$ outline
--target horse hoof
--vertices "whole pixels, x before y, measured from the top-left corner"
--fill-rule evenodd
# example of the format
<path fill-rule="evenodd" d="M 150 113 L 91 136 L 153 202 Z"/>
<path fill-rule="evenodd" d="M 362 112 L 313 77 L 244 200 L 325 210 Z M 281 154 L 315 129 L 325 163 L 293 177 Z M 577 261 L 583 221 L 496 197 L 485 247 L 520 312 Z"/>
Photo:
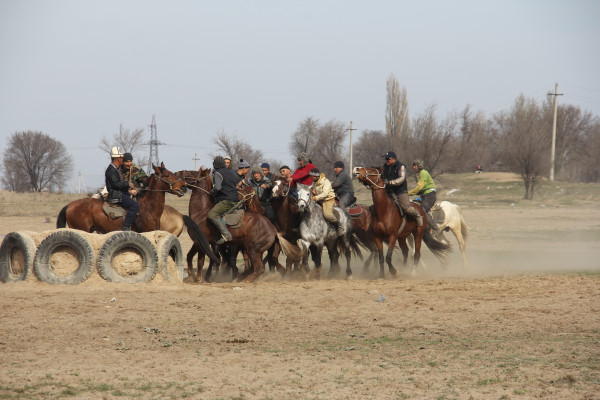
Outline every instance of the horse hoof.
<path fill-rule="evenodd" d="M 395 268 L 391 268 L 389 272 L 390 272 L 391 276 L 394 277 L 396 276 L 397 272 Z"/>

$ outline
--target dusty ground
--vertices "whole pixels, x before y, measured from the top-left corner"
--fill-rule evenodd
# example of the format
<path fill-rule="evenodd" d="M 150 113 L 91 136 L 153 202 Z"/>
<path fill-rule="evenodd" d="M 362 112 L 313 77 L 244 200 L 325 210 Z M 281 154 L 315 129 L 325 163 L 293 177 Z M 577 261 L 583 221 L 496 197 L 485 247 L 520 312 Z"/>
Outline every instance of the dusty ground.
<path fill-rule="evenodd" d="M 0 285 L 0 398 L 81 398 L 324 399 L 600 399 L 600 206 L 574 210 L 564 207 L 462 207 L 469 229 L 468 250 L 469 268 L 462 267 L 456 244 L 450 265 L 444 270 L 426 249 L 424 253 L 427 270 L 420 269 L 415 278 L 405 274 L 397 279 L 378 280 L 375 267 L 364 273 L 360 261 L 354 263 L 354 280 L 286 281 L 271 272 L 255 283 L 174 284 L 158 279 L 148 284 L 131 285 L 107 283 L 95 275 L 79 286 L 51 286 L 33 280 Z M 0 235 L 17 230 L 45 231 L 54 228 L 40 217 L 0 217 Z M 182 237 L 184 252 L 190 247 L 186 232 Z M 373 301 L 384 294 L 384 302 Z"/>

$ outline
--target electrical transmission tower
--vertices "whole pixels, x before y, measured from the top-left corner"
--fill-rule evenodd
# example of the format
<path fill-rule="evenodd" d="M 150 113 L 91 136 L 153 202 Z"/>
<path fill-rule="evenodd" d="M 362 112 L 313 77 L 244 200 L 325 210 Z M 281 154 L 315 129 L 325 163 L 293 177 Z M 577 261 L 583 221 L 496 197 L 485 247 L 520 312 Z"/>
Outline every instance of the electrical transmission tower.
<path fill-rule="evenodd" d="M 149 157 L 149 161 L 147 173 L 150 174 L 152 173 L 152 165 L 160 165 L 158 154 L 158 146 L 166 144 L 158 141 L 156 125 L 155 119 L 155 115 L 153 115 L 151 126 L 150 124 L 151 136 L 150 140 L 148 143 L 150 152 Z"/>

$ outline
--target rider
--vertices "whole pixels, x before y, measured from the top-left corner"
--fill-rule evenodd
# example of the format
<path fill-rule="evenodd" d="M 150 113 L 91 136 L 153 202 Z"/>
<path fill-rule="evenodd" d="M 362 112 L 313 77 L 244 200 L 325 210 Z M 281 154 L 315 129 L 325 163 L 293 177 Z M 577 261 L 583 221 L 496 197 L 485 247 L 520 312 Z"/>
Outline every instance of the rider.
<path fill-rule="evenodd" d="M 272 181 L 263 175 L 262 168 L 254 167 L 251 175 L 246 182 L 249 186 L 253 187 L 256 193 L 257 198 L 265 210 L 265 215 L 269 220 L 274 221 L 276 216 L 270 202 L 271 195 L 272 189 Z"/>
<path fill-rule="evenodd" d="M 147 175 L 143 169 L 133 164 L 133 157 L 131 153 L 124 153 L 123 158 L 123 163 L 121 167 L 123 171 L 123 174 L 125 181 L 132 182 L 135 188 L 139 191 L 146 183 L 147 179 Z"/>
<path fill-rule="evenodd" d="M 246 161 L 244 159 L 240 159 L 240 161 L 238 165 L 237 173 L 239 181 L 237 183 L 237 187 L 241 187 L 244 182 L 246 179 L 250 168 L 250 164 Z"/>
<path fill-rule="evenodd" d="M 385 189 L 388 194 L 397 201 L 400 206 L 405 213 L 414 217 L 419 227 L 423 225 L 423 220 L 421 216 L 414 206 L 410 205 L 410 202 L 407 191 L 406 172 L 405 165 L 398 161 L 395 152 L 389 151 L 384 155 L 385 161 L 382 174 L 383 181 L 385 185 Z"/>
<path fill-rule="evenodd" d="M 420 158 L 413 161 L 413 169 L 416 174 L 418 174 L 418 181 L 415 187 L 407 192 L 409 196 L 419 195 L 422 199 L 421 203 L 422 207 L 427 214 L 428 223 L 436 232 L 438 228 L 430 212 L 431 208 L 436 204 L 436 186 L 434 181 L 429 172 L 424 169 L 424 162 Z"/>
<path fill-rule="evenodd" d="M 338 207 L 345 209 L 353 203 L 354 197 L 354 189 L 351 178 L 345 170 L 344 162 L 340 161 L 336 161 L 334 164 L 334 169 L 336 176 L 334 180 L 331 185 L 335 192 L 335 193 L 339 200 L 338 203 Z"/>
<path fill-rule="evenodd" d="M 232 163 L 231 157 L 227 156 L 224 157 L 226 167 L 230 169 L 232 169 L 233 166 Z"/>
<path fill-rule="evenodd" d="M 227 167 L 223 156 L 216 156 L 213 162 L 213 186 L 212 193 L 216 199 L 216 203 L 208 213 L 207 217 L 216 228 L 222 237 L 215 243 L 220 244 L 232 240 L 232 236 L 222 220 L 222 216 L 237 204 L 238 200 L 238 193 L 235 187 L 239 181 L 239 175 Z"/>
<path fill-rule="evenodd" d="M 108 202 L 120 204 L 126 211 L 121 231 L 131 231 L 131 227 L 139 210 L 139 205 L 135 200 L 131 199 L 131 195 L 135 196 L 137 193 L 132 182 L 127 182 L 124 178 L 120 168 L 123 163 L 123 155 L 118 147 L 111 148 L 111 162 L 105 172 L 105 182 L 108 193 Z"/>
<path fill-rule="evenodd" d="M 338 235 L 340 236 L 344 234 L 344 228 L 340 220 L 339 221 L 333 213 L 333 208 L 335 204 L 335 195 L 330 182 L 326 177 L 324 173 L 323 175 L 318 168 L 312 168 L 309 173 L 310 178 L 313 183 L 311 190 L 313 196 L 313 200 L 322 205 L 323 214 L 325 219 L 336 226 Z"/>
<path fill-rule="evenodd" d="M 264 177 L 268 179 L 273 183 L 274 179 L 274 175 L 270 170 L 270 164 L 265 162 L 261 164 L 261 167 Z"/>
<path fill-rule="evenodd" d="M 290 186 L 295 186 L 299 183 L 309 186 L 313 184 L 313 182 L 309 174 L 311 170 L 315 168 L 306 152 L 302 152 L 298 155 L 297 159 L 300 166 L 296 170 L 289 179 Z"/>

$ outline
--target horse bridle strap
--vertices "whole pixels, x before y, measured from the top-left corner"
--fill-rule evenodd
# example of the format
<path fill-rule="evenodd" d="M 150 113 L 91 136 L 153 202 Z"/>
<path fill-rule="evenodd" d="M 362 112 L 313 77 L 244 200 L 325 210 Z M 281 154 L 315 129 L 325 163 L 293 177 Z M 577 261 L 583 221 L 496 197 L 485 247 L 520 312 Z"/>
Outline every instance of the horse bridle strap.
<path fill-rule="evenodd" d="M 169 189 L 159 190 L 156 189 L 142 188 L 139 190 L 146 191 L 166 192 L 172 191 L 172 189 L 173 185 L 179 182 L 184 183 L 182 184 L 186 185 L 178 176 L 176 181 L 172 183 L 169 181 L 156 174 L 152 174 L 154 175 L 161 181 L 169 185 Z"/>
<path fill-rule="evenodd" d="M 211 193 L 207 190 L 200 186 L 189 183 L 185 183 L 186 185 L 187 186 L 201 190 L 210 195 Z M 210 177 L 206 176 L 203 176 L 205 177 L 196 177 L 192 179 L 195 179 L 197 183 L 198 182 L 204 179 L 208 179 Z"/>
<path fill-rule="evenodd" d="M 379 173 L 372 173 L 368 172 L 365 168 L 365 170 L 367 173 L 365 177 L 373 188 L 382 189 L 384 189 L 386 186 L 385 182 L 382 187 L 376 184 L 370 177 L 371 176 L 375 176 L 379 177 L 382 175 L 378 172 Z"/>

